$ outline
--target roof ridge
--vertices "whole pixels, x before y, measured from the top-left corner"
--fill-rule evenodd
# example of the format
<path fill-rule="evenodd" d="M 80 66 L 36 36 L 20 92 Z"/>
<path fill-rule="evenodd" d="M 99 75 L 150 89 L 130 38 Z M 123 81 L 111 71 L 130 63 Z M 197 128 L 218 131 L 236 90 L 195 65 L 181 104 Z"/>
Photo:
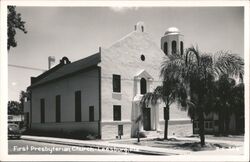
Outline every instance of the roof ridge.
<path fill-rule="evenodd" d="M 80 70 L 86 69 L 92 66 L 96 65 L 101 61 L 100 52 L 98 52 L 82 59 L 75 61 L 71 63 L 65 64 L 59 64 L 54 67 L 58 67 L 52 71 L 49 70 L 44 73 L 43 73 L 38 76 L 33 78 L 33 80 L 35 79 L 35 82 L 31 82 L 31 84 L 29 88 L 35 87 L 35 86 L 46 83 L 51 81 L 62 77 L 71 74 Z M 40 77 L 46 73 L 48 74 L 41 78 L 38 77 Z M 38 80 L 36 80 L 37 77 Z"/>
<path fill-rule="evenodd" d="M 99 53 L 100 55 L 100 52 L 96 52 L 98 53 L 95 53 L 86 57 L 83 58 L 70 63 L 71 64 L 72 64 L 82 61 L 86 59 L 88 59 L 92 57 L 97 56 Z M 64 64 L 67 65 L 69 64 Z"/>
<path fill-rule="evenodd" d="M 129 38 L 131 35 L 139 33 L 142 33 L 149 36 L 151 35 L 147 32 L 146 32 L 133 31 L 129 33 L 118 40 L 112 43 L 108 48 L 110 48 L 117 44 L 118 43 L 119 43 L 127 38 Z"/>

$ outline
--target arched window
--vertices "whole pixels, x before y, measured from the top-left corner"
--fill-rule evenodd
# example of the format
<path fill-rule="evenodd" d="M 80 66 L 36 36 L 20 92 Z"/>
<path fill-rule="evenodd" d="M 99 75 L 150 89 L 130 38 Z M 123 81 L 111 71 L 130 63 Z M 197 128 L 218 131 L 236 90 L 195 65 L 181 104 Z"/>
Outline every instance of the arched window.
<path fill-rule="evenodd" d="M 183 45 L 183 41 L 180 42 L 180 48 L 181 54 L 182 56 L 184 52 Z"/>
<path fill-rule="evenodd" d="M 168 54 L 168 43 L 166 41 L 164 44 L 164 52 L 167 56 Z"/>
<path fill-rule="evenodd" d="M 146 94 L 147 90 L 146 80 L 143 78 L 141 78 L 140 83 L 141 94 Z"/>
<path fill-rule="evenodd" d="M 172 54 L 176 54 L 177 51 L 176 46 L 176 41 L 172 41 Z"/>
<path fill-rule="evenodd" d="M 144 31 L 144 26 L 141 26 L 141 29 L 143 33 Z"/>

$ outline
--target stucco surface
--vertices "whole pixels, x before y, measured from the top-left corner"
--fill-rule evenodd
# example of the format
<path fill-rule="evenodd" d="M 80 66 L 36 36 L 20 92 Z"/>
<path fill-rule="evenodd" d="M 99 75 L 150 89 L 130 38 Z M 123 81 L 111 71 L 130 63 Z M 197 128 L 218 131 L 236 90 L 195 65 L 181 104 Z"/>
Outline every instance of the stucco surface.
<path fill-rule="evenodd" d="M 148 89 L 147 90 L 152 92 L 154 88 L 161 84 L 160 72 L 162 61 L 168 58 L 152 39 L 148 33 L 137 30 L 130 33 L 126 36 L 116 42 L 110 47 L 101 49 L 101 62 L 99 65 L 102 69 L 101 79 L 102 81 L 101 92 L 102 114 L 102 122 L 108 121 L 113 119 L 113 105 L 121 105 L 121 115 L 122 113 L 121 121 L 126 120 L 131 121 L 133 113 L 132 110 L 133 104 L 132 102 L 136 94 L 140 94 L 138 85 L 135 77 L 143 70 L 150 75 L 151 79 L 145 78 L 147 82 Z M 170 112 L 171 119 L 181 119 L 188 118 L 187 113 L 182 111 L 178 109 L 176 104 L 172 104 Z M 112 75 L 114 74 L 121 75 L 121 93 L 114 93 L 112 86 Z M 163 120 L 163 109 L 164 105 L 160 103 L 159 108 L 159 120 Z M 145 61 L 141 61 L 141 55 L 145 55 Z M 104 131 L 102 127 L 102 132 Z"/>
<path fill-rule="evenodd" d="M 89 106 L 94 106 L 95 120 L 99 120 L 99 92 L 98 71 L 99 70 L 95 69 L 87 72 L 80 73 L 69 78 L 62 79 L 55 82 L 49 83 L 39 87 L 32 89 L 32 123 L 40 123 L 40 99 L 43 98 L 45 99 L 45 122 L 55 122 L 55 99 L 56 95 L 61 95 L 61 122 L 68 122 L 75 121 L 75 91 L 81 90 L 82 104 L 82 121 L 89 121 L 89 111 L 88 113 Z"/>
<path fill-rule="evenodd" d="M 168 135 L 171 136 L 189 136 L 193 134 L 193 127 L 191 122 L 188 122 L 180 124 L 174 124 L 170 122 L 168 126 Z M 160 127 L 163 132 L 164 130 L 164 128 L 165 126 L 163 122 L 161 122 Z"/>
<path fill-rule="evenodd" d="M 152 40 L 149 34 L 145 32 L 134 31 L 129 34 L 114 44 L 110 47 L 106 49 L 102 48 L 101 53 L 101 61 L 100 65 L 102 69 L 102 110 L 103 108 L 102 117 L 103 121 L 111 119 L 113 114 L 112 113 L 113 105 L 118 104 L 122 106 L 122 120 L 131 120 L 131 115 L 132 101 L 137 92 L 137 86 L 134 78 L 140 71 L 144 70 L 148 73 L 153 77 L 153 81 L 149 82 L 149 90 L 152 91 L 157 86 L 161 84 L 160 73 L 161 64 L 164 59 L 168 59 L 160 48 Z M 112 74 L 116 74 L 121 75 L 121 94 L 114 94 L 112 91 Z M 186 112 L 183 112 L 176 108 L 170 111 L 173 115 L 174 113 L 173 118 L 183 118 L 187 117 Z M 145 62 L 140 59 L 142 53 L 145 57 Z M 163 115 L 160 115 L 160 119 L 163 119 Z M 161 105 L 162 108 L 165 105 Z M 120 97 L 113 97 L 118 96 Z"/>
<path fill-rule="evenodd" d="M 45 98 L 45 123 L 50 124 L 48 123 L 55 123 L 55 95 L 61 95 L 61 121 L 66 123 L 69 122 L 75 123 L 75 91 L 81 90 L 82 94 L 82 121 L 88 123 L 89 119 L 89 106 L 94 106 L 95 112 L 94 118 L 97 122 L 100 116 L 101 122 L 101 132 L 102 138 L 115 138 L 118 130 L 116 122 L 113 122 L 113 105 L 121 105 L 121 122 L 124 126 L 124 137 L 131 137 L 131 126 L 133 123 L 132 119 L 134 119 L 132 110 L 133 106 L 133 101 L 136 95 L 141 93 L 137 77 L 141 72 L 147 81 L 147 91 L 153 91 L 156 86 L 161 85 L 160 71 L 163 60 L 168 59 L 168 58 L 147 32 L 142 32 L 142 30 L 137 30 L 130 33 L 107 48 L 100 48 L 100 57 L 101 61 L 98 65 L 101 70 L 101 92 L 99 92 L 98 68 L 88 71 L 79 73 L 75 75 L 39 86 L 32 89 L 32 126 L 38 130 L 39 126 L 42 130 L 45 127 L 40 124 L 40 99 Z M 181 111 L 176 104 L 172 104 L 170 110 L 170 119 L 178 120 L 179 119 L 188 119 L 186 111 Z M 114 73 L 121 76 L 121 93 L 113 92 L 112 77 Z M 164 104 L 159 104 L 159 121 L 163 120 L 163 110 Z M 101 103 L 101 115 L 99 112 L 99 100 Z M 78 128 L 84 127 L 88 128 L 90 127 L 85 124 Z M 142 54 L 145 58 L 145 61 L 141 60 Z M 101 100 L 99 97 L 99 93 L 101 93 Z M 141 25 L 136 27 L 141 29 Z M 172 36 L 168 38 L 172 40 Z M 52 124 L 49 126 L 53 128 Z"/>
<path fill-rule="evenodd" d="M 129 123 L 124 123 L 120 122 L 122 123 L 117 123 L 113 124 L 109 123 L 110 124 L 106 123 L 102 123 L 101 125 L 102 133 L 102 139 L 115 139 L 118 135 L 118 125 L 123 125 L 123 135 L 120 137 L 125 138 L 130 138 L 131 136 L 131 124 Z"/>
<path fill-rule="evenodd" d="M 161 38 L 161 42 L 167 42 L 168 44 L 168 55 L 172 54 L 173 50 L 172 52 L 172 41 L 176 41 L 176 46 L 177 52 L 181 53 L 180 52 L 180 42 L 183 41 L 184 41 L 183 35 L 179 34 L 175 34 L 171 35 L 165 35 L 165 36 Z M 164 43 L 161 44 L 161 49 L 164 49 Z M 183 48 L 184 50 L 184 47 Z"/>

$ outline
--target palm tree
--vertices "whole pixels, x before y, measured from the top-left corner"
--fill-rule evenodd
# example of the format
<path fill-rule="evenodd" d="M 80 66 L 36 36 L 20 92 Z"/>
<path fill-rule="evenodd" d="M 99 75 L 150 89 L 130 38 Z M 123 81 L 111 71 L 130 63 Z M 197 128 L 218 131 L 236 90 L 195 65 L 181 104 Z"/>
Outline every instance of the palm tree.
<path fill-rule="evenodd" d="M 245 126 L 244 119 L 245 114 L 244 111 L 244 83 L 240 83 L 238 84 L 233 88 L 233 92 L 232 92 L 234 95 L 233 99 L 229 101 L 233 102 L 232 105 L 232 106 L 234 109 L 235 114 L 236 118 L 236 132 L 239 133 L 244 133 L 244 124 Z"/>
<path fill-rule="evenodd" d="M 29 102 L 30 98 L 30 91 L 27 90 L 25 93 L 25 91 L 21 91 L 19 96 L 19 100 L 21 103 L 21 110 L 23 113 L 24 107 L 25 97 Z"/>
<path fill-rule="evenodd" d="M 198 117 L 199 127 L 199 134 L 200 138 L 201 146 L 205 146 L 204 123 L 204 114 L 209 108 L 207 100 L 213 93 L 212 91 L 213 83 L 220 76 L 225 74 L 232 75 L 243 76 L 244 72 L 244 64 L 243 59 L 233 54 L 226 52 L 220 52 L 216 54 L 216 57 L 206 54 L 202 54 L 198 49 L 193 47 L 188 48 L 183 56 L 175 57 L 171 59 L 164 61 L 162 65 L 161 75 L 163 78 L 163 80 L 169 80 L 173 79 L 178 81 L 186 85 L 186 90 L 189 95 L 189 99 L 193 104 L 195 113 Z"/>
<path fill-rule="evenodd" d="M 168 129 L 169 111 L 170 105 L 176 101 L 182 104 L 183 104 L 183 101 L 186 101 L 187 97 L 186 91 L 184 85 L 179 82 L 178 80 L 172 79 L 170 80 L 165 80 L 161 86 L 156 87 L 154 91 L 153 92 L 149 92 L 144 95 L 141 100 L 140 105 L 141 108 L 148 104 L 155 105 L 156 105 L 158 101 L 160 101 L 164 102 L 165 106 L 164 115 L 165 124 L 164 135 L 164 139 L 168 140 Z"/>
<path fill-rule="evenodd" d="M 232 78 L 231 78 L 227 75 L 222 75 L 216 83 L 216 88 L 215 99 L 216 97 L 215 103 L 216 111 L 218 112 L 219 116 L 219 134 L 222 135 L 228 135 L 229 133 L 229 120 L 230 120 L 229 116 L 233 114 L 235 114 L 236 119 L 242 111 L 242 109 L 244 113 L 244 87 L 243 89 L 244 83 L 239 83 L 241 84 L 236 85 L 236 81 Z"/>

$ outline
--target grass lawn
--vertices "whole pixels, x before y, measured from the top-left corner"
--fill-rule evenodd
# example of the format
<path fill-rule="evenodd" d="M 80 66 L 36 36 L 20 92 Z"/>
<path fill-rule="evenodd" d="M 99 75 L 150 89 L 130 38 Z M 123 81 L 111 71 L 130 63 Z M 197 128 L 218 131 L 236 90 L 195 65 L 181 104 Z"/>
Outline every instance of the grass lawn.
<path fill-rule="evenodd" d="M 225 136 L 209 135 L 205 135 L 205 138 L 208 139 L 222 140 L 229 141 L 235 141 L 244 142 L 244 135 L 229 135 Z M 190 139 L 194 138 L 198 138 L 199 140 L 199 136 L 198 134 L 194 134 L 196 135 L 185 136 L 186 138 L 190 138 Z"/>

